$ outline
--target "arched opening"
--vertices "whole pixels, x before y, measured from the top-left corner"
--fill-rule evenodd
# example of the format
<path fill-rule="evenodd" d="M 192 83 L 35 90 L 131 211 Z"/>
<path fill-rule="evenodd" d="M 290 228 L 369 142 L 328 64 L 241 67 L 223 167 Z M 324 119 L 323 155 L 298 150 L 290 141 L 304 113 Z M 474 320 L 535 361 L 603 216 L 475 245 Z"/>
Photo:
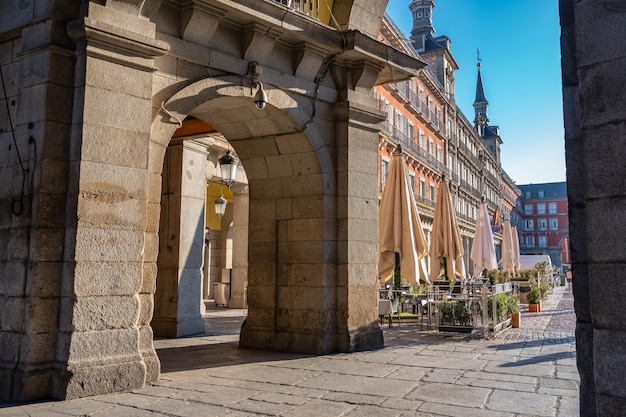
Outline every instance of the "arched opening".
<path fill-rule="evenodd" d="M 308 116 L 301 110 L 311 106 L 310 100 L 291 96 L 277 90 L 268 90 L 270 104 L 262 111 L 257 109 L 252 99 L 250 88 L 240 86 L 241 80 L 219 80 L 207 78 L 174 95 L 168 102 L 168 113 L 160 116 L 153 126 L 154 141 L 168 147 L 158 148 L 154 155 L 163 158 L 161 218 L 159 234 L 161 252 L 168 249 L 171 232 L 160 230 L 170 224 L 163 220 L 167 209 L 166 198 L 172 186 L 166 182 L 168 155 L 175 141 L 170 139 L 177 125 L 172 126 L 171 115 L 178 119 L 193 118 L 211 127 L 227 141 L 226 146 L 234 151 L 239 158 L 247 179 L 247 185 L 235 184 L 232 201 L 219 229 L 219 246 L 209 252 L 221 260 L 214 265 L 214 278 L 224 282 L 225 274 L 229 274 L 230 294 L 237 307 L 247 307 L 248 314 L 240 339 L 240 346 L 322 353 L 337 348 L 328 326 L 335 326 L 337 276 L 332 264 L 336 250 L 335 225 L 328 217 L 328 210 L 334 202 L 328 196 L 335 192 L 334 168 L 325 148 L 313 145 L 318 132 L 313 128 L 305 134 L 298 130 Z M 175 266 L 179 272 L 188 266 L 194 272 L 185 271 L 192 282 L 183 281 L 180 274 L 162 274 L 163 256 L 159 254 L 153 325 L 155 336 L 168 335 L 159 329 L 163 311 L 178 329 L 169 331 L 170 338 L 202 331 L 202 298 L 216 289 L 201 289 L 212 281 L 203 276 L 211 269 L 196 260 L 206 260 L 206 245 L 215 231 L 201 223 L 209 216 L 200 215 L 197 205 L 206 187 L 198 187 L 193 210 L 179 210 L 176 224 L 188 223 L 178 229 L 182 241 L 185 234 L 189 254 L 195 256 L 195 263 L 190 261 L 191 256 L 179 257 Z M 203 172 L 218 169 L 212 161 L 220 157 L 219 152 L 207 145 L 204 157 L 207 165 Z M 180 180 L 184 183 L 175 185 L 183 190 L 189 163 L 194 158 L 181 158 Z M 238 185 L 246 189 L 246 193 L 237 193 Z M 206 185 L 206 180 L 219 181 L 208 176 L 201 179 Z M 182 145 L 176 144 L 184 154 L 185 140 Z M 164 309 L 162 304 L 179 304 Z M 210 210 L 208 203 L 201 210 Z M 237 199 L 244 194 L 246 201 Z"/>

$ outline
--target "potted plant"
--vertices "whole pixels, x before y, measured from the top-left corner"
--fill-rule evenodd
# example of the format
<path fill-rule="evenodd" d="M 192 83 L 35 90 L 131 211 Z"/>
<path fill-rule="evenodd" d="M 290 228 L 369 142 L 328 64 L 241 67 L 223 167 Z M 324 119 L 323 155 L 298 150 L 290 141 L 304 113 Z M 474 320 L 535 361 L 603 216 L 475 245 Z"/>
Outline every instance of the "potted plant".
<path fill-rule="evenodd" d="M 508 303 L 509 313 L 511 317 L 511 324 L 513 328 L 519 328 L 521 324 L 521 315 L 519 311 L 519 295 L 515 294 L 509 297 Z"/>
<path fill-rule="evenodd" d="M 547 296 L 550 290 L 550 287 L 548 282 L 544 279 L 539 285 L 540 298 L 544 300 Z"/>
<path fill-rule="evenodd" d="M 529 312 L 537 312 L 541 311 L 540 302 L 541 294 L 538 286 L 535 280 L 530 280 L 530 290 L 527 295 L 529 306 Z"/>
<path fill-rule="evenodd" d="M 440 305 L 439 311 L 440 315 L 440 321 L 438 327 L 439 331 L 458 332 L 463 332 L 468 333 L 472 331 L 473 327 L 471 324 L 471 312 L 469 304 L 463 301 L 443 301 Z"/>

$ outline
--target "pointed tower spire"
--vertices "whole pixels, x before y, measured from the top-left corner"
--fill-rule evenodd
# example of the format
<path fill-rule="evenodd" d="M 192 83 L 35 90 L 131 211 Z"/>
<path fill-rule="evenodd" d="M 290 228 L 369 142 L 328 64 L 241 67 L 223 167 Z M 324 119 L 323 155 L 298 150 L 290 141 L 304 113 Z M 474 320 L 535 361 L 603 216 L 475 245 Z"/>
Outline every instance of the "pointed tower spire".
<path fill-rule="evenodd" d="M 474 121 L 476 130 L 478 131 L 479 135 L 483 136 L 484 131 L 484 127 L 489 121 L 487 112 L 488 110 L 488 102 L 485 97 L 482 78 L 481 71 L 480 72 L 481 63 L 480 54 L 477 48 L 477 69 L 478 67 L 477 83 L 475 100 L 473 104 L 475 111 L 475 119 Z"/>

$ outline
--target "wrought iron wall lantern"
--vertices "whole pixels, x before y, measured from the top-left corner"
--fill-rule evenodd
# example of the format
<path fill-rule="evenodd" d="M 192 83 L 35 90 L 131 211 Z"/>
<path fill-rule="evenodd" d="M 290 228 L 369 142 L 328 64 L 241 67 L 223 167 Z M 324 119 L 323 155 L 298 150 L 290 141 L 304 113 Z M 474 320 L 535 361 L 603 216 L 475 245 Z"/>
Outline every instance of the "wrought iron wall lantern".
<path fill-rule="evenodd" d="M 218 198 L 216 198 L 214 202 L 215 208 L 215 212 L 218 218 L 221 219 L 225 213 L 226 208 L 227 204 L 227 200 L 224 197 L 222 193 Z"/>
<path fill-rule="evenodd" d="M 237 170 L 239 162 L 238 158 L 232 154 L 230 150 L 227 150 L 226 154 L 219 159 L 221 175 L 221 182 L 223 183 L 230 189 L 236 178 Z M 214 202 L 216 214 L 220 220 L 226 212 L 227 201 L 224 197 L 222 191 L 219 196 Z"/>

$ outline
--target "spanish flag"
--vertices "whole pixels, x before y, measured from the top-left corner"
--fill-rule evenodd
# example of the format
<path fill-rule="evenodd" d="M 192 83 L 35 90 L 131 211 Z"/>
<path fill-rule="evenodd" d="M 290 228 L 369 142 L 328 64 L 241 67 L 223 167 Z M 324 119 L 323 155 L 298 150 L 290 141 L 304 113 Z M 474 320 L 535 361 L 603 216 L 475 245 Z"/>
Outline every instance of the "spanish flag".
<path fill-rule="evenodd" d="M 492 231 L 495 233 L 500 233 L 502 232 L 502 228 L 501 215 L 499 208 L 496 208 L 496 209 L 493 215 L 491 223 L 492 227 Z"/>

